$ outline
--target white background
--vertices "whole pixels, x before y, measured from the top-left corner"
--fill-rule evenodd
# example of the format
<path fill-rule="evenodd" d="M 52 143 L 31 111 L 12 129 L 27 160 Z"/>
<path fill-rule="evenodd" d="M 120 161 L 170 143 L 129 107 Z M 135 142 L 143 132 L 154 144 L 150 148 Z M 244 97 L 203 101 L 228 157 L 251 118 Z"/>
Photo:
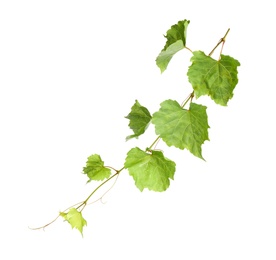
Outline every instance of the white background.
<path fill-rule="evenodd" d="M 275 112 L 275 17 L 273 1 L 148 1 L 110 1 L 14 1 L 2 0 L 0 4 L 0 185 L 1 210 L 0 219 L 1 259 L 134 259 L 243 259 L 276 259 L 276 221 Z M 165 44 L 164 35 L 172 24 L 184 19 L 190 20 L 187 36 L 187 46 L 193 50 L 201 50 L 209 53 L 226 31 L 231 28 L 223 52 L 239 60 L 239 82 L 227 107 L 218 106 L 206 98 L 201 98 L 196 101 L 208 106 L 210 142 L 203 144 L 203 154 L 206 162 L 193 156 L 188 152 L 166 147 L 161 141 L 157 147 L 163 150 L 166 156 L 176 162 L 177 170 L 169 188 L 165 193 L 140 192 L 126 171 L 122 172 L 115 186 L 102 201 L 86 207 L 83 214 L 88 223 L 83 236 L 60 219 L 44 230 L 34 231 L 27 228 L 41 226 L 55 218 L 59 211 L 86 198 L 96 184 L 86 184 L 87 179 L 82 170 L 88 156 L 94 153 L 100 154 L 105 163 L 116 168 L 122 168 L 127 150 L 138 145 L 142 150 L 155 140 L 154 128 L 150 127 L 145 135 L 136 140 L 125 142 L 125 137 L 131 133 L 125 117 L 136 99 L 153 113 L 158 110 L 160 102 L 170 98 L 181 102 L 192 92 L 186 76 L 191 55 L 187 50 L 177 54 L 162 75 L 155 64 L 155 59 Z"/>

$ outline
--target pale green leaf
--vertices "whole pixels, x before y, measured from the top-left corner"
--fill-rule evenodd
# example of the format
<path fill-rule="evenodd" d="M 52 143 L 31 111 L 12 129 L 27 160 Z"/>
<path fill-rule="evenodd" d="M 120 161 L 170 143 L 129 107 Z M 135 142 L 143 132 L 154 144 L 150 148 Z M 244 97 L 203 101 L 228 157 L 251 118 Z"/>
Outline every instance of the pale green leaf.
<path fill-rule="evenodd" d="M 161 192 L 166 190 L 170 184 L 170 179 L 174 179 L 175 166 L 174 162 L 164 157 L 163 153 L 161 151 L 157 151 L 145 152 L 140 149 L 136 147 L 132 149 L 128 152 L 126 160 L 124 166 L 128 169 L 129 173 L 134 179 L 137 188 L 141 191 L 146 188 L 150 190 Z"/>
<path fill-rule="evenodd" d="M 127 136 L 126 140 L 128 140 L 135 137 L 136 138 L 144 133 L 147 128 L 149 124 L 151 119 L 151 115 L 147 108 L 143 106 L 141 106 L 139 102 L 136 100 L 134 105 L 132 106 L 131 111 L 125 118 L 129 119 L 130 120 L 129 125 L 129 127 L 133 130 L 134 134 L 129 136 Z"/>
<path fill-rule="evenodd" d="M 237 74 L 238 74 L 237 68 L 240 64 L 240 62 L 229 56 L 221 55 L 221 59 L 217 61 L 210 57 L 205 55 L 202 51 L 194 51 L 191 59 L 192 65 L 190 66 L 187 74 L 190 82 L 191 83 L 197 98 L 203 95 L 209 95 L 216 103 L 221 105 L 226 106 L 228 102 L 233 96 L 233 91 L 238 82 Z"/>
<path fill-rule="evenodd" d="M 160 68 L 161 72 L 165 71 L 172 57 L 179 51 L 183 49 L 186 45 L 186 40 L 187 28 L 190 21 L 186 20 L 182 20 L 177 23 L 170 28 L 165 36 L 166 40 L 167 39 L 166 43 L 164 47 L 156 59 L 156 63 L 159 68 Z"/>
<path fill-rule="evenodd" d="M 82 213 L 77 210 L 78 209 L 72 208 L 71 208 L 68 213 L 60 212 L 60 216 L 61 216 L 70 224 L 72 228 L 75 228 L 79 230 L 82 235 L 83 233 L 83 227 L 88 224 L 87 223 L 85 219 L 83 218 Z"/>
<path fill-rule="evenodd" d="M 87 175 L 89 179 L 89 181 L 94 180 L 100 181 L 110 177 L 111 173 L 111 171 L 110 169 L 105 167 L 104 164 L 104 163 L 101 158 L 98 154 L 94 154 L 90 156 L 89 156 L 86 163 L 86 167 L 83 167 L 83 173 Z"/>
<path fill-rule="evenodd" d="M 188 149 L 191 153 L 200 158 L 203 159 L 202 154 L 202 149 L 201 147 L 205 140 L 209 140 L 208 135 L 208 123 L 206 111 L 206 107 L 198 104 L 192 103 L 191 102 L 189 110 L 184 109 L 180 106 L 178 102 L 171 100 L 167 100 L 161 103 L 160 110 L 153 114 L 152 122 L 155 126 L 156 134 L 160 136 L 165 143 L 169 146 L 174 146 L 181 149 Z"/>

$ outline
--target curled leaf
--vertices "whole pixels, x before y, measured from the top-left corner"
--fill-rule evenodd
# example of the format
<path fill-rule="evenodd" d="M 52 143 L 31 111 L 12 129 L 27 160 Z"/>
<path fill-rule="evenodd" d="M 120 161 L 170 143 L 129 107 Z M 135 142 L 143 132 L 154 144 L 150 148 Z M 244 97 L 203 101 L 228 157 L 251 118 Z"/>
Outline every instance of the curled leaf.
<path fill-rule="evenodd" d="M 166 43 L 164 47 L 156 59 L 156 64 L 160 69 L 162 74 L 165 71 L 170 61 L 175 54 L 186 46 L 186 40 L 187 28 L 190 21 L 186 20 L 182 20 L 177 23 L 170 28 L 165 36 L 166 40 L 167 39 Z"/>
<path fill-rule="evenodd" d="M 96 180 L 99 181 L 103 180 L 107 178 L 111 175 L 111 171 L 110 169 L 105 167 L 100 155 L 96 154 L 92 154 L 94 155 L 89 156 L 86 163 L 86 167 L 83 168 L 83 173 L 87 175 L 89 179 L 88 183 L 89 182 L 92 180 Z"/>
<path fill-rule="evenodd" d="M 88 224 L 87 223 L 85 219 L 83 218 L 82 213 L 77 210 L 78 209 L 72 208 L 71 208 L 68 213 L 60 212 L 60 216 L 61 216 L 70 224 L 72 228 L 75 228 L 79 230 L 82 235 L 83 235 L 83 227 Z"/>
<path fill-rule="evenodd" d="M 147 108 L 143 106 L 141 106 L 139 102 L 136 100 L 134 105 L 132 106 L 131 111 L 125 118 L 129 119 L 130 120 L 129 125 L 129 127 L 133 130 L 134 134 L 129 136 L 127 136 L 126 140 L 128 140 L 135 137 L 136 138 L 144 133 L 148 126 L 151 119 L 151 115 Z"/>

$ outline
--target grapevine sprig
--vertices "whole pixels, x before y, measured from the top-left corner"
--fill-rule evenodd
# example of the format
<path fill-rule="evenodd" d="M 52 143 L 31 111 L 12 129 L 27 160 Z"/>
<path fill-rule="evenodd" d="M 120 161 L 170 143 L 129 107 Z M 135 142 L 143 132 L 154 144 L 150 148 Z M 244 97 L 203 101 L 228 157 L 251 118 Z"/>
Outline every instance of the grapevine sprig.
<path fill-rule="evenodd" d="M 176 167 L 176 163 L 164 156 L 164 152 L 156 149 L 157 144 L 161 140 L 169 146 L 173 146 L 182 150 L 187 149 L 195 156 L 204 160 L 202 153 L 202 146 L 205 141 L 209 141 L 208 130 L 209 126 L 207 112 L 207 107 L 195 102 L 200 96 L 207 95 L 217 104 L 226 106 L 228 102 L 233 96 L 233 92 L 238 82 L 238 73 L 237 68 L 241 64 L 232 57 L 221 54 L 230 28 L 214 47 L 208 55 L 201 51 L 192 51 L 186 44 L 187 28 L 190 22 L 187 20 L 182 20 L 170 27 L 165 36 L 167 42 L 156 59 L 156 64 L 162 73 L 166 70 L 170 61 L 176 53 L 184 49 L 188 50 L 192 55 L 191 60 L 191 64 L 188 69 L 187 75 L 193 90 L 185 100 L 180 104 L 175 100 L 165 100 L 160 105 L 160 109 L 152 114 L 136 100 L 129 113 L 126 117 L 129 121 L 129 126 L 133 133 L 132 135 L 125 137 L 127 141 L 133 138 L 137 138 L 146 132 L 148 126 L 152 123 L 155 127 L 155 132 L 157 136 L 154 140 L 151 145 L 144 149 L 137 147 L 130 149 L 126 157 L 124 164 L 119 170 L 110 166 L 106 166 L 100 155 L 94 154 L 88 157 L 85 168 L 83 166 L 83 173 L 87 175 L 88 182 L 95 181 L 101 182 L 84 200 L 71 206 L 59 213 L 57 217 L 47 224 L 34 229 L 43 229 L 50 225 L 61 217 L 70 224 L 72 228 L 78 229 L 83 235 L 83 228 L 87 223 L 82 214 L 86 206 L 102 199 L 112 188 L 123 170 L 128 170 L 129 174 L 133 177 L 135 184 L 140 191 L 146 189 L 159 192 L 165 191 L 169 186 L 174 177 Z M 90 203 L 91 198 L 103 187 L 112 180 L 114 181 L 113 185 L 102 194 L 100 198 Z M 220 54 L 218 60 L 212 58 L 213 53 L 221 44 Z"/>

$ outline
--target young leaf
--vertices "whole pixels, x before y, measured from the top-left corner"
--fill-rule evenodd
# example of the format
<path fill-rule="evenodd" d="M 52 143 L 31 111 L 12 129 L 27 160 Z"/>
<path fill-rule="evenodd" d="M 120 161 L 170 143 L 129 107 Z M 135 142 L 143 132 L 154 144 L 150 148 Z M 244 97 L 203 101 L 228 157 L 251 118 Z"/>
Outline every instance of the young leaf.
<path fill-rule="evenodd" d="M 162 101 L 160 110 L 154 113 L 153 116 L 152 121 L 155 126 L 156 134 L 160 136 L 165 143 L 169 146 L 174 146 L 181 149 L 187 148 L 191 153 L 200 158 L 203 159 L 201 146 L 205 140 L 209 140 L 208 135 L 208 123 L 206 111 L 206 107 L 195 103 L 191 103 L 189 110 L 184 109 L 180 106 L 178 102 L 171 100 L 167 100 L 163 102 Z"/>
<path fill-rule="evenodd" d="M 79 230 L 82 235 L 83 235 L 83 227 L 88 224 L 87 223 L 86 220 L 82 217 L 82 213 L 78 211 L 74 208 L 71 208 L 68 213 L 60 212 L 60 216 L 61 216 L 70 224 L 72 228 L 75 228 Z"/>
<path fill-rule="evenodd" d="M 96 180 L 99 181 L 103 180 L 107 178 L 111 175 L 111 171 L 110 169 L 105 167 L 104 164 L 104 163 L 101 158 L 98 154 L 92 154 L 94 155 L 89 156 L 87 161 L 86 163 L 86 167 L 83 167 L 83 173 L 87 175 L 89 179 L 88 183 L 89 182 L 92 180 Z"/>
<path fill-rule="evenodd" d="M 140 105 L 140 103 L 136 100 L 134 105 L 132 106 L 131 111 L 125 118 L 129 119 L 130 120 L 129 125 L 129 127 L 133 130 L 134 134 L 129 136 L 127 136 L 126 140 L 136 137 L 136 138 L 144 133 L 148 126 L 151 119 L 151 115 L 147 108 Z"/>
<path fill-rule="evenodd" d="M 142 192 L 144 188 L 148 188 L 149 190 L 158 191 L 158 192 L 165 191 L 169 187 L 170 183 L 169 178 L 173 180 L 175 169 L 175 163 L 172 161 L 164 157 L 163 153 L 159 151 L 151 151 L 151 153 L 147 153 L 136 147 L 132 149 L 128 152 L 124 166 L 128 169 L 129 173 L 134 179 L 136 186 Z"/>
<path fill-rule="evenodd" d="M 187 26 L 191 22 L 187 20 L 183 20 L 178 22 L 178 23 L 174 25 L 168 30 L 166 35 L 165 38 L 167 38 L 166 44 L 156 59 L 156 63 L 159 68 L 160 68 L 161 72 L 161 73 L 165 71 L 171 59 L 174 55 L 174 54 L 183 49 L 186 45 L 186 40 Z"/>
<path fill-rule="evenodd" d="M 215 60 L 211 57 L 207 56 L 201 51 L 194 51 L 192 59 L 191 57 L 192 64 L 189 68 L 187 73 L 190 83 L 191 83 L 197 98 L 203 95 L 209 95 L 216 103 L 221 105 L 226 106 L 228 102 L 233 96 L 233 91 L 238 82 L 237 74 L 238 74 L 237 68 L 240 64 L 240 62 L 229 56 L 222 55 L 219 61 Z"/>

